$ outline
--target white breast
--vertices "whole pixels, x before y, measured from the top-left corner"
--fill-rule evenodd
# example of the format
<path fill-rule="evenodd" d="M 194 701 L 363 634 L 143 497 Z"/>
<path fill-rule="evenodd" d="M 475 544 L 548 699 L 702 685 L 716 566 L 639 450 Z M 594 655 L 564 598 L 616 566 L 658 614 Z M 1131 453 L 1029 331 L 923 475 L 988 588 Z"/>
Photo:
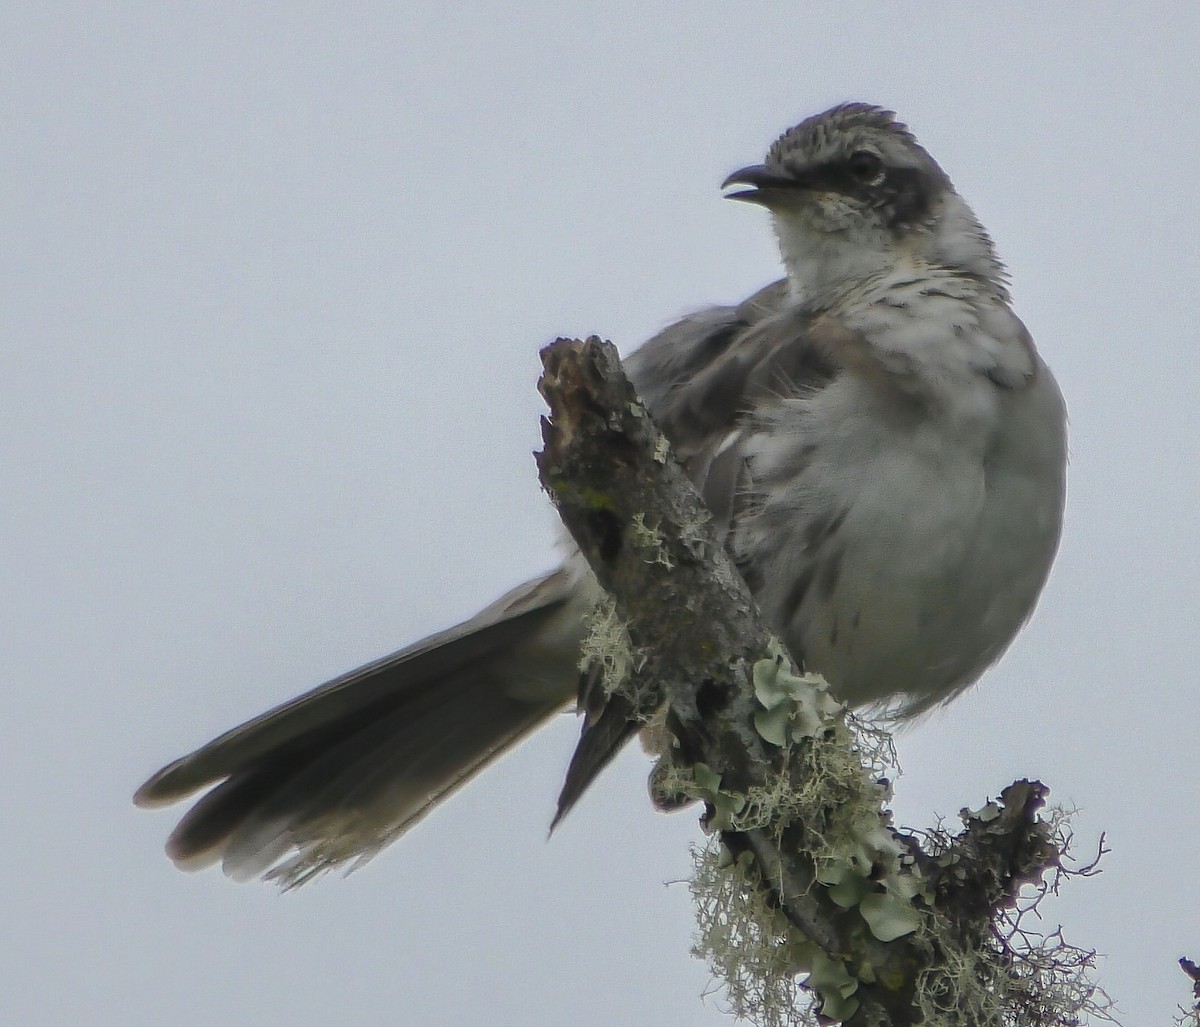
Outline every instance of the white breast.
<path fill-rule="evenodd" d="M 823 673 L 839 696 L 855 704 L 887 702 L 903 693 L 906 712 L 919 712 L 965 688 L 1002 653 L 1031 612 L 1049 571 L 1059 536 L 1065 484 L 1065 417 L 1061 396 L 1049 371 L 1033 354 L 1015 317 L 1012 337 L 997 337 L 992 309 L 982 319 L 939 294 L 923 309 L 871 308 L 860 329 L 895 362 L 891 373 L 913 376 L 906 386 L 921 392 L 919 403 L 895 406 L 872 381 L 847 373 L 819 394 L 782 400 L 749 446 L 756 511 L 739 525 L 734 547 L 762 584 L 757 596 L 766 615 L 810 668 Z M 998 384 L 990 364 L 1024 366 L 1019 385 Z"/>

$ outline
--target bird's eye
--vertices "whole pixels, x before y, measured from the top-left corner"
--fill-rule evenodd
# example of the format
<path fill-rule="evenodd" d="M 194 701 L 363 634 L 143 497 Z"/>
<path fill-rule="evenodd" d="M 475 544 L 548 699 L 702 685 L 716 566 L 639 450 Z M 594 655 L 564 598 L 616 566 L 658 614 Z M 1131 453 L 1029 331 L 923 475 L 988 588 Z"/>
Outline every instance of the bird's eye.
<path fill-rule="evenodd" d="M 847 163 L 848 168 L 852 176 L 858 181 L 865 184 L 875 184 L 882 178 L 883 170 L 883 162 L 879 155 L 869 150 L 858 150 L 851 154 Z"/>

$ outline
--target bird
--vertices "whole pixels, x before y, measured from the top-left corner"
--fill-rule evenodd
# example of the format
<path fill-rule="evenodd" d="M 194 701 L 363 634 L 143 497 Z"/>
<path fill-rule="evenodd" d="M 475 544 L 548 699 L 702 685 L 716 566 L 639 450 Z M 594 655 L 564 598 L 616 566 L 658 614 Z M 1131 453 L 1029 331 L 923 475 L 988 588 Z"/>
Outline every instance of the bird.
<path fill-rule="evenodd" d="M 709 508 L 766 622 L 807 670 L 823 675 L 832 694 L 850 706 L 882 709 L 896 719 L 914 718 L 958 696 L 1001 656 L 1035 608 L 1059 546 L 1066 487 L 1066 411 L 1061 391 L 1012 306 L 1007 276 L 991 238 L 940 166 L 891 110 L 850 101 L 799 122 L 772 143 L 762 163 L 740 168 L 725 179 L 726 197 L 767 210 L 786 275 L 736 305 L 707 307 L 667 327 L 623 361 L 630 378 Z M 291 888 L 334 868 L 353 869 L 376 855 L 486 766 L 577 700 L 588 615 L 604 595 L 577 551 L 555 571 L 521 585 L 467 621 L 328 682 L 233 729 L 157 771 L 134 795 L 140 807 L 169 805 L 205 789 L 167 841 L 167 854 L 184 870 L 219 863 L 234 880 L 265 878 Z M 608 749 L 569 776 L 555 819 L 564 815 L 630 732 L 621 732 Z"/>

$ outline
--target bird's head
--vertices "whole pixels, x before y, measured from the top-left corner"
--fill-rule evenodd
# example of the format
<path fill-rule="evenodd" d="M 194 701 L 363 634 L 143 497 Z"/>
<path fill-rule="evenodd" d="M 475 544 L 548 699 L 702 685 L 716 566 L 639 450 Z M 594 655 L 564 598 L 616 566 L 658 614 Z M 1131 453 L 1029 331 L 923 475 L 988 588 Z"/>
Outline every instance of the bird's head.
<path fill-rule="evenodd" d="M 892 112 L 864 103 L 849 103 L 810 118 L 785 132 L 771 147 L 763 163 L 739 169 L 728 177 L 722 187 L 741 186 L 726 197 L 761 204 L 771 212 L 789 277 L 800 299 L 814 303 L 834 302 L 846 291 L 905 265 L 945 268 L 985 280 L 1003 292 L 1004 272 L 985 230 L 956 192 L 948 176 Z"/>

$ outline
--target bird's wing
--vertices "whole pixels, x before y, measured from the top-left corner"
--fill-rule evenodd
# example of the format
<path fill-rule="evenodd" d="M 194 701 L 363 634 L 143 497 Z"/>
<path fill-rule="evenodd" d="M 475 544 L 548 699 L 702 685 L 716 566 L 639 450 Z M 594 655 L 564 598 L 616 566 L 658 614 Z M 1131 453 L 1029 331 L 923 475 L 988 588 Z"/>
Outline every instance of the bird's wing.
<path fill-rule="evenodd" d="M 183 818 L 167 845 L 179 864 L 194 867 L 220 858 L 234 876 L 247 877 L 268 871 L 291 884 L 342 862 L 370 856 L 571 698 L 575 683 L 572 673 L 583 629 L 575 574 L 561 571 L 517 589 L 465 623 L 348 674 L 257 717 L 163 768 L 138 790 L 135 801 L 144 807 L 174 802 L 208 785 L 215 785 Z M 737 307 L 719 308 L 686 317 L 650 341 L 627 362 L 635 382 L 715 513 L 730 523 L 736 513 L 747 411 L 766 396 L 815 387 L 828 375 L 828 361 L 810 341 L 806 322 L 787 301 L 784 285 L 776 282 Z M 564 787 L 563 813 L 636 728 L 611 712 L 590 728 Z"/>
<path fill-rule="evenodd" d="M 789 298 L 786 281 L 777 281 L 736 306 L 710 308 L 684 318 L 665 329 L 623 362 L 638 392 L 723 530 L 731 532 L 742 504 L 747 503 L 746 444 L 756 427 L 755 412 L 771 402 L 820 389 L 834 378 L 844 362 L 836 327 L 821 323 Z M 588 714 L 561 792 L 555 822 L 563 817 L 626 741 L 641 727 L 641 720 L 629 701 L 618 695 L 606 695 L 600 682 L 585 674 L 580 683 L 579 708 Z"/>

